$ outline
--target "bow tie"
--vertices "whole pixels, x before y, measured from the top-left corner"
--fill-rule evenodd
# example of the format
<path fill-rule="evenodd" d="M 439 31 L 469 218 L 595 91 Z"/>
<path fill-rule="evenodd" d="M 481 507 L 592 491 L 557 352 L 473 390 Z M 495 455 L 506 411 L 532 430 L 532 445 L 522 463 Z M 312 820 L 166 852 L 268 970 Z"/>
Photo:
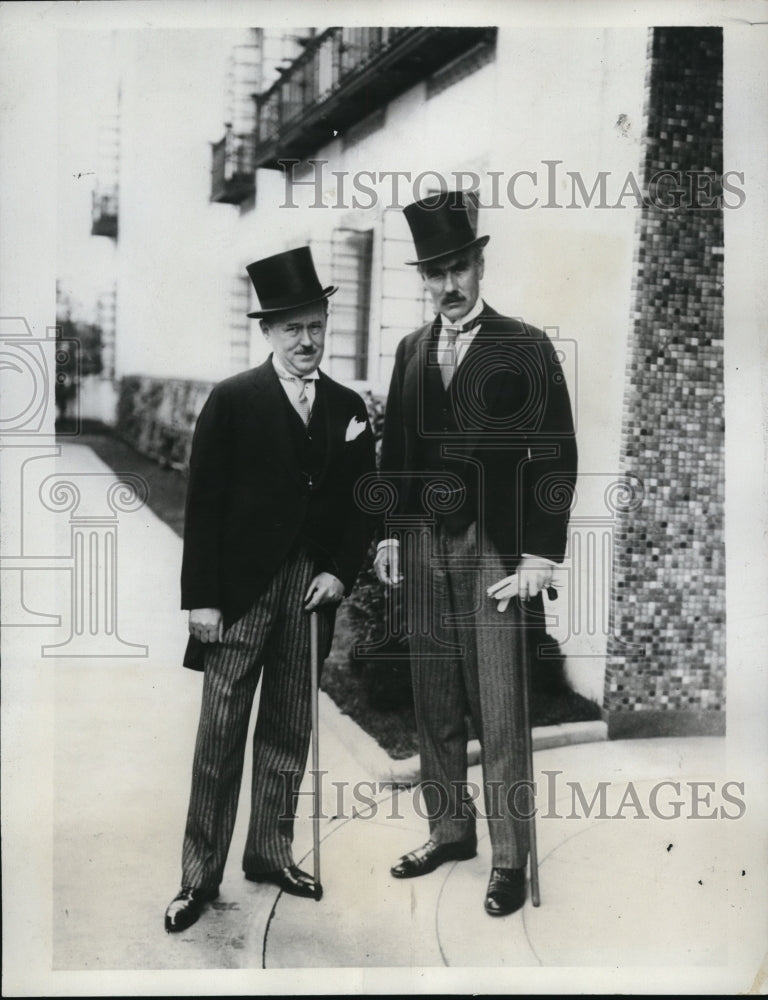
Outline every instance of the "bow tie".
<path fill-rule="evenodd" d="M 442 327 L 442 331 L 452 340 L 459 336 L 460 334 L 469 332 L 479 325 L 479 320 L 477 317 L 476 319 L 462 325 L 447 324 Z"/>

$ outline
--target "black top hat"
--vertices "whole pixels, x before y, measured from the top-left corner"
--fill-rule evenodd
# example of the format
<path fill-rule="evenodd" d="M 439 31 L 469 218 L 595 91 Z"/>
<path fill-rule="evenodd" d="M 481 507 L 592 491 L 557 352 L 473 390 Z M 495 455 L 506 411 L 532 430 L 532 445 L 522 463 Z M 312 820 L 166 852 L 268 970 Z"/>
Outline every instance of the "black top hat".
<path fill-rule="evenodd" d="M 471 224 L 462 192 L 441 192 L 405 207 L 404 212 L 412 234 L 418 260 L 405 262 L 417 265 L 476 246 L 484 246 L 489 242 L 490 236 L 477 237 Z"/>
<path fill-rule="evenodd" d="M 305 246 L 273 255 L 248 265 L 246 269 L 256 291 L 261 309 L 246 314 L 250 317 L 257 318 L 306 305 L 325 299 L 337 291 L 338 286 L 329 285 L 323 288 L 317 276 L 309 246 Z"/>

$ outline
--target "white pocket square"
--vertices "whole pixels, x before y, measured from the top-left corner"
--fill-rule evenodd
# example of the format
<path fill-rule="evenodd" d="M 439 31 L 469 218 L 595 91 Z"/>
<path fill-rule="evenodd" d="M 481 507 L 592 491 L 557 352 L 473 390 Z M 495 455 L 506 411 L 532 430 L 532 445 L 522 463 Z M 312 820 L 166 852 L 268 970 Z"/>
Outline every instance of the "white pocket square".
<path fill-rule="evenodd" d="M 349 442 L 353 441 L 365 430 L 367 425 L 366 421 L 359 420 L 354 416 L 350 421 L 346 429 L 345 438 L 345 442 Z"/>

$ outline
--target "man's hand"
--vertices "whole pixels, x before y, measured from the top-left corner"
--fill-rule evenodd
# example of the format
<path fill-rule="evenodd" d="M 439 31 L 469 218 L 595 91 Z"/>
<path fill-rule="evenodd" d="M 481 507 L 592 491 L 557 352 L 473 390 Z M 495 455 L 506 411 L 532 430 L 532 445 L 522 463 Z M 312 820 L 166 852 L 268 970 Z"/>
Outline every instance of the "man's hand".
<path fill-rule="evenodd" d="M 398 587 L 402 581 L 399 569 L 399 545 L 396 540 L 389 539 L 382 543 L 378 549 L 374 561 L 374 571 L 379 581 L 387 587 Z"/>
<path fill-rule="evenodd" d="M 222 615 L 221 611 L 215 607 L 190 610 L 189 615 L 189 633 L 195 638 L 204 643 L 220 642 L 223 634 Z"/>
<path fill-rule="evenodd" d="M 322 605 L 338 603 L 342 600 L 344 593 L 343 583 L 335 575 L 325 572 L 320 572 L 310 583 L 304 599 L 306 611 L 312 611 Z"/>
<path fill-rule="evenodd" d="M 521 561 L 515 574 L 504 578 L 488 588 L 487 594 L 498 601 L 497 610 L 502 614 L 506 609 L 510 600 L 518 594 L 524 601 L 536 596 L 540 592 L 551 586 L 554 569 L 553 564 L 548 561 L 525 555 Z"/>

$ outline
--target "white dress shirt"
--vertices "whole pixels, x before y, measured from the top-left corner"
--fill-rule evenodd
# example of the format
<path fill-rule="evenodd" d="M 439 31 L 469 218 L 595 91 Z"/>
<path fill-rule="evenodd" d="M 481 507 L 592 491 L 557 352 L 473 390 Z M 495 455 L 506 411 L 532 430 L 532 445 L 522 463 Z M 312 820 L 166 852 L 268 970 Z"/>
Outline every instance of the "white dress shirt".
<path fill-rule="evenodd" d="M 273 353 L 272 358 L 273 366 L 282 386 L 292 405 L 297 412 L 301 412 L 299 398 L 303 390 L 311 412 L 315 398 L 315 383 L 319 377 L 317 369 L 305 376 L 299 376 L 289 373 Z"/>
<path fill-rule="evenodd" d="M 485 307 L 483 300 L 479 297 L 475 304 L 469 312 L 455 323 L 444 315 L 440 314 L 441 330 L 438 340 L 438 357 L 445 357 L 447 352 L 451 350 L 451 346 L 445 334 L 446 328 L 453 329 L 459 329 L 459 334 L 455 340 L 454 347 L 456 354 L 456 367 L 458 367 L 466 354 L 467 350 L 480 328 L 480 324 L 472 322 L 479 317 Z M 469 324 L 473 325 L 464 331 Z"/>

